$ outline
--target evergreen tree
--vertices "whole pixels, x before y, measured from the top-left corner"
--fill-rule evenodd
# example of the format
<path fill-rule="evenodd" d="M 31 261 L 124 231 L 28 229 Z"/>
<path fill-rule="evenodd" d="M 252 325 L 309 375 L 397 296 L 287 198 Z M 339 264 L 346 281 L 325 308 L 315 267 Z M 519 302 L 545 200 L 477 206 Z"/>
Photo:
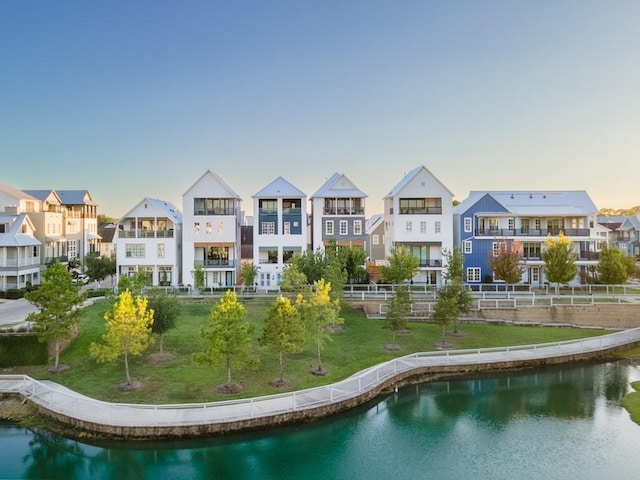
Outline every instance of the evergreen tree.
<path fill-rule="evenodd" d="M 600 283 L 610 285 L 617 285 L 625 283 L 628 277 L 627 268 L 624 258 L 625 257 L 620 250 L 614 247 L 612 248 L 604 245 L 599 254 L 599 261 L 597 269 Z"/>
<path fill-rule="evenodd" d="M 154 313 L 154 319 L 152 327 L 152 332 L 158 335 L 160 340 L 160 354 L 163 354 L 163 337 L 165 333 L 171 329 L 175 328 L 175 323 L 181 312 L 181 306 L 177 299 L 169 296 L 164 291 L 158 290 L 154 290 L 148 299 L 148 306 Z"/>
<path fill-rule="evenodd" d="M 199 363 L 214 365 L 223 363 L 226 369 L 227 383 L 225 392 L 235 393 L 241 389 L 237 386 L 232 384 L 232 365 L 240 365 L 253 362 L 249 356 L 251 349 L 251 334 L 253 329 L 246 319 L 246 312 L 244 306 L 238 302 L 234 292 L 228 290 L 223 298 L 211 310 L 208 328 L 202 327 L 199 335 L 203 340 L 205 347 L 204 351 L 193 355 L 194 360 Z"/>
<path fill-rule="evenodd" d="M 392 332 L 393 342 L 395 345 L 396 333 L 400 330 L 406 328 L 407 322 L 407 317 L 409 314 L 411 309 L 409 288 L 405 285 L 399 285 L 394 289 L 394 294 L 387 303 L 387 309 L 385 321 L 385 327 L 390 329 Z"/>
<path fill-rule="evenodd" d="M 35 312 L 28 315 L 26 320 L 35 324 L 39 339 L 43 342 L 50 340 L 54 342 L 54 366 L 52 371 L 58 371 L 61 342 L 71 336 L 72 330 L 77 324 L 79 320 L 79 312 L 77 308 L 82 302 L 82 298 L 78 293 L 78 287 L 73 283 L 71 275 L 65 266 L 56 261 L 43 272 L 43 281 L 37 289 L 25 294 L 25 298 L 31 303 L 39 308 L 39 312 Z"/>

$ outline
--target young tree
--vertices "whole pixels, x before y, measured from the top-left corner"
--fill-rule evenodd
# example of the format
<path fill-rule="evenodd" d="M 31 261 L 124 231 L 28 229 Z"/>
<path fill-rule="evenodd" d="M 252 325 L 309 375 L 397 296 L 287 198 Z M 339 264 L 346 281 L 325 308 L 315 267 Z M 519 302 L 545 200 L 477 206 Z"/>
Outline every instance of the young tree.
<path fill-rule="evenodd" d="M 552 283 L 556 283 L 556 296 L 559 292 L 559 285 L 568 283 L 576 276 L 577 270 L 576 264 L 577 254 L 574 250 L 571 239 L 560 232 L 558 236 L 553 238 L 549 235 L 545 242 L 545 248 L 541 255 L 544 262 L 544 272 L 548 281 Z"/>
<path fill-rule="evenodd" d="M 296 305 L 299 309 L 303 320 L 307 328 L 308 335 L 311 337 L 316 347 L 317 361 L 317 367 L 311 371 L 315 374 L 322 374 L 326 373 L 322 366 L 321 351 L 324 345 L 325 341 L 331 338 L 327 331 L 327 327 L 343 323 L 342 319 L 338 317 L 340 306 L 339 302 L 330 298 L 331 284 L 324 281 L 324 279 L 320 279 L 316 285 L 315 292 L 305 298 L 302 294 L 298 294 Z"/>
<path fill-rule="evenodd" d="M 494 273 L 494 278 L 505 282 L 508 290 L 508 285 L 520 282 L 524 269 L 522 262 L 521 242 L 517 241 L 509 241 L 504 239 L 497 242 L 498 250 L 496 254 L 490 251 L 488 265 Z"/>
<path fill-rule="evenodd" d="M 279 355 L 279 380 L 278 385 L 285 386 L 283 370 L 283 362 L 284 354 L 292 354 L 300 352 L 305 341 L 305 329 L 298 312 L 296 308 L 288 298 L 280 296 L 275 301 L 268 310 L 263 333 L 259 340 L 259 344 L 267 346 L 273 352 Z"/>
<path fill-rule="evenodd" d="M 331 299 L 340 303 L 341 303 L 344 296 L 344 286 L 347 278 L 347 274 L 342 265 L 340 259 L 336 256 L 335 256 L 329 260 L 322 277 L 326 283 L 331 284 L 330 295 Z"/>
<path fill-rule="evenodd" d="M 54 344 L 55 357 L 52 372 L 56 372 L 60 370 L 59 359 L 61 342 L 71 336 L 73 327 L 78 323 L 79 319 L 77 307 L 82 303 L 82 297 L 78 295 L 78 287 L 73 284 L 71 275 L 65 266 L 57 261 L 44 270 L 43 281 L 38 289 L 25 294 L 25 298 L 31 303 L 39 308 L 39 312 L 28 314 L 27 321 L 32 322 L 37 326 L 39 340 L 43 342 L 52 340 Z"/>
<path fill-rule="evenodd" d="M 113 259 L 92 254 L 87 256 L 85 259 L 85 264 L 86 274 L 92 279 L 97 280 L 101 280 L 116 273 L 116 261 Z"/>
<path fill-rule="evenodd" d="M 154 319 L 152 327 L 152 332 L 158 335 L 160 340 L 160 354 L 163 354 L 163 337 L 165 333 L 171 329 L 175 328 L 175 322 L 181 312 L 181 306 L 177 299 L 169 296 L 163 290 L 154 290 L 148 299 L 148 306 L 154 313 Z"/>
<path fill-rule="evenodd" d="M 442 343 L 444 346 L 445 342 L 446 328 L 449 323 L 455 322 L 459 314 L 458 303 L 454 297 L 439 295 L 432 314 L 432 318 L 436 324 L 442 327 Z"/>
<path fill-rule="evenodd" d="M 194 273 L 194 288 L 197 290 L 201 289 L 204 285 L 205 276 L 203 267 L 201 263 L 196 263 Z"/>
<path fill-rule="evenodd" d="M 243 280 L 243 284 L 245 288 L 249 288 L 253 289 L 258 270 L 258 267 L 255 266 L 254 263 L 243 263 L 241 269 L 241 273 Z"/>
<path fill-rule="evenodd" d="M 418 260 L 407 248 L 401 247 L 392 247 L 390 251 L 390 255 L 387 259 L 388 265 L 384 265 L 380 267 L 380 272 L 385 281 L 394 285 L 402 284 L 406 280 L 411 280 L 416 273 L 418 268 Z"/>
<path fill-rule="evenodd" d="M 203 340 L 205 345 L 204 351 L 193 355 L 194 361 L 204 364 L 216 365 L 223 363 L 226 369 L 227 383 L 221 390 L 227 393 L 236 393 L 241 390 L 240 386 L 232 383 L 232 366 L 251 363 L 249 356 L 251 348 L 251 334 L 253 329 L 246 319 L 246 312 L 244 306 L 237 301 L 236 294 L 228 289 L 224 297 L 211 309 L 208 328 L 202 327 L 200 331 L 200 336 Z"/>
<path fill-rule="evenodd" d="M 628 277 L 626 264 L 622 252 L 617 248 L 604 245 L 599 254 L 599 261 L 597 269 L 598 271 L 600 283 L 610 285 L 617 285 L 625 283 Z"/>
<path fill-rule="evenodd" d="M 132 385 L 129 368 L 129 355 L 141 355 L 152 342 L 151 334 L 154 314 L 153 310 L 147 309 L 148 301 L 144 298 L 138 296 L 134 299 L 130 291 L 126 290 L 118 295 L 117 300 L 112 307 L 112 311 L 105 313 L 104 318 L 107 322 L 106 327 L 107 331 L 102 337 L 104 344 L 91 343 L 89 354 L 99 362 L 111 362 L 123 354 L 125 367 L 126 386 Z"/>
<path fill-rule="evenodd" d="M 308 250 L 301 254 L 296 254 L 289 260 L 289 264 L 291 265 L 295 264 L 299 272 L 302 272 L 305 276 L 308 283 L 313 284 L 323 277 L 327 263 L 327 259 L 324 253 L 319 248 L 315 252 Z"/>
<path fill-rule="evenodd" d="M 457 326 L 457 321 L 458 315 L 462 313 L 467 314 L 471 309 L 473 300 L 470 293 L 464 284 L 464 257 L 458 246 L 455 246 L 452 251 L 444 251 L 447 267 L 443 274 L 444 281 L 444 285 L 438 292 L 438 298 L 454 299 L 457 305 L 457 314 L 450 319 L 454 325 L 454 333 L 458 333 Z"/>
<path fill-rule="evenodd" d="M 407 317 L 410 312 L 410 293 L 408 287 L 405 285 L 400 285 L 395 288 L 394 293 L 387 303 L 387 309 L 385 321 L 385 327 L 390 329 L 392 332 L 393 342 L 395 345 L 396 337 L 396 333 L 400 330 L 406 328 L 407 322 Z"/>
<path fill-rule="evenodd" d="M 125 275 L 120 277 L 118 284 L 118 293 L 122 293 L 129 290 L 134 298 L 142 295 L 144 288 L 151 285 L 151 276 L 146 272 L 138 271 L 131 275 Z"/>
<path fill-rule="evenodd" d="M 344 268 L 347 275 L 347 282 L 351 284 L 354 283 L 362 283 L 366 277 L 366 270 L 365 266 L 366 258 L 366 253 L 362 247 L 347 247 L 347 255 Z"/>
<path fill-rule="evenodd" d="M 280 291 L 288 293 L 301 293 L 307 290 L 309 286 L 305 274 L 300 271 L 297 263 L 290 263 L 285 266 L 282 276 L 280 286 Z"/>
<path fill-rule="evenodd" d="M 443 253 L 447 267 L 443 274 L 444 283 L 453 283 L 457 282 L 462 283 L 464 282 L 464 256 L 458 246 L 454 246 L 453 250 L 444 249 Z"/>

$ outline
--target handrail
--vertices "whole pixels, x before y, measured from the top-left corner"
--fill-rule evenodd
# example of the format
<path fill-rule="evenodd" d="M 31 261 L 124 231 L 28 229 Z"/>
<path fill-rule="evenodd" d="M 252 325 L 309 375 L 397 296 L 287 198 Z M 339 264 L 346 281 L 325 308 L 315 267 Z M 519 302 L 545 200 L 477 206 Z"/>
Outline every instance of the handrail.
<path fill-rule="evenodd" d="M 445 351 L 419 352 L 396 358 L 368 368 L 333 384 L 296 391 L 253 398 L 200 403 L 155 405 L 143 404 L 111 403 L 86 397 L 53 383 L 44 383 L 25 375 L 0 375 L 0 393 L 18 393 L 35 403 L 53 412 L 83 421 L 112 426 L 143 427 L 166 426 L 188 426 L 239 421 L 271 416 L 329 405 L 362 395 L 374 389 L 399 374 L 430 367 L 457 365 L 488 364 L 509 361 L 525 361 L 600 351 L 633 343 L 640 342 L 640 327 L 605 335 L 583 339 L 528 345 Z"/>

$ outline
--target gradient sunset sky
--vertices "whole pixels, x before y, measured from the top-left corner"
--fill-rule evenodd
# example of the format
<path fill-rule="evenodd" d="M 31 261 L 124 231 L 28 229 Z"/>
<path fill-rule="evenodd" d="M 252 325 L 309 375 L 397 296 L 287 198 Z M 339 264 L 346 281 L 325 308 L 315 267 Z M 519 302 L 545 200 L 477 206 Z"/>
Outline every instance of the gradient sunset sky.
<path fill-rule="evenodd" d="M 207 169 L 219 174 L 243 199 L 243 208 L 251 212 L 253 195 L 280 175 L 310 196 L 335 172 L 345 173 L 367 196 L 367 216 L 382 212 L 382 197 L 411 169 L 424 164 L 461 201 L 473 190 L 587 190 L 598 207 L 626 208 L 640 204 L 640 2 L 636 0 L 436 1 L 264 0 L 260 1 L 120 0 L 67 1 L 3 0 L 0 4 L 0 181 L 22 189 L 88 189 L 101 212 L 118 218 L 146 196 L 172 201 L 181 207 L 182 195 Z"/>

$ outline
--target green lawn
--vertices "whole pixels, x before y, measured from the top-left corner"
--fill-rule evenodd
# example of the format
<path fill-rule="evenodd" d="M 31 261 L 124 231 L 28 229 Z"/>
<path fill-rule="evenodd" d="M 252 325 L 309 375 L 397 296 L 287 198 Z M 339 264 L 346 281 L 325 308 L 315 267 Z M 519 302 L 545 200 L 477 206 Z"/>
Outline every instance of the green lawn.
<path fill-rule="evenodd" d="M 35 378 L 53 380 L 83 394 L 106 401 L 157 404 L 203 402 L 283 392 L 267 383 L 278 376 L 277 356 L 257 344 L 257 339 L 262 331 L 262 322 L 268 303 L 254 300 L 245 304 L 249 320 L 256 326 L 254 334 L 254 352 L 260 362 L 258 367 L 233 370 L 233 381 L 244 385 L 244 392 L 235 396 L 215 394 L 213 387 L 226 382 L 225 370 L 221 367 L 215 368 L 193 362 L 191 355 L 203 348 L 199 333 L 201 325 L 206 324 L 212 303 L 185 303 L 177 327 L 165 335 L 165 350 L 176 354 L 177 358 L 170 362 L 155 365 L 148 362 L 146 355 L 159 351 L 157 342 L 142 356 L 130 359 L 131 377 L 143 383 L 143 388 L 133 392 L 121 392 L 115 387 L 124 381 L 124 367 L 122 359 L 106 364 L 99 364 L 89 357 L 89 344 L 100 341 L 105 328 L 102 314 L 108 307 L 105 302 L 88 307 L 83 313 L 79 335 L 61 355 L 61 363 L 71 365 L 71 370 L 55 375 L 47 373 L 47 366 L 16 367 L 4 373 L 25 373 Z M 309 374 L 310 366 L 315 363 L 314 346 L 308 345 L 303 353 L 287 356 L 285 360 L 285 378 L 294 382 L 291 391 L 336 382 L 366 367 L 414 352 L 434 350 L 434 343 L 441 340 L 441 328 L 428 323 L 409 323 L 410 335 L 396 337 L 396 342 L 402 346 L 401 352 L 387 353 L 383 345 L 392 342 L 391 332 L 383 327 L 383 320 L 368 320 L 361 311 L 345 307 L 341 314 L 345 321 L 343 332 L 333 334 L 322 353 L 324 368 L 330 371 L 324 378 Z M 466 336 L 447 336 L 446 341 L 459 349 L 542 343 L 581 338 L 605 334 L 604 330 L 551 327 L 536 327 L 463 324 L 458 327 Z"/>

